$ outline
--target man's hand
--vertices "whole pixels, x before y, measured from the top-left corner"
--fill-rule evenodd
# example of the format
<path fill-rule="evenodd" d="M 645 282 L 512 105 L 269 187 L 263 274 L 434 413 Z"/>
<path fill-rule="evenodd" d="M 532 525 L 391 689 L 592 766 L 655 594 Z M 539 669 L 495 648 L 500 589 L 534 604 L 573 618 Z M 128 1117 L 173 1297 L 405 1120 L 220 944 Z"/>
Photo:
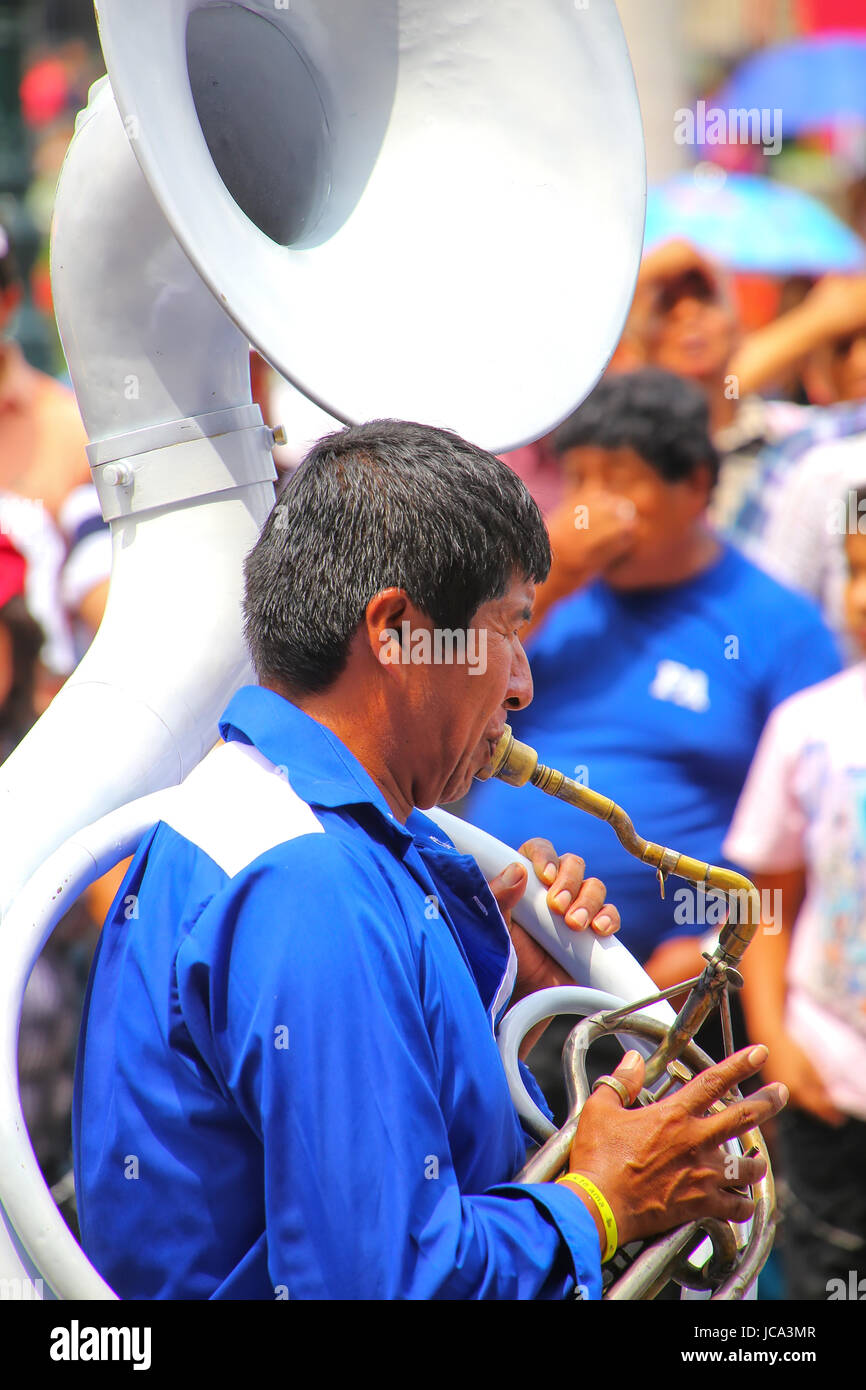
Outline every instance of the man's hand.
<path fill-rule="evenodd" d="M 569 593 L 586 584 L 615 560 L 627 554 L 635 541 L 636 509 L 630 499 L 597 488 L 587 489 L 578 485 L 573 487 L 549 519 L 548 526 L 554 560 L 562 592 Z"/>
<path fill-rule="evenodd" d="M 526 632 L 534 632 L 557 603 L 588 583 L 613 562 L 627 554 L 634 542 L 636 523 L 635 506 L 629 499 L 596 489 L 593 493 L 573 486 L 547 521 L 553 558 L 552 568 L 546 582 L 537 586 L 532 616 Z"/>
<path fill-rule="evenodd" d="M 621 917 L 615 906 L 605 901 L 605 886 L 599 879 L 584 878 L 585 864 L 582 858 L 573 854 L 558 856 L 551 843 L 545 839 L 535 838 L 520 846 L 520 853 L 530 859 L 539 880 L 548 885 L 547 902 L 552 912 L 562 917 L 572 930 L 581 931 L 589 928 L 599 935 L 610 935 L 619 930 Z M 523 896 L 528 882 L 527 872 L 522 865 L 514 863 L 488 883 L 503 915 L 518 957 L 518 974 L 511 1002 L 515 1003 L 537 990 L 554 986 L 574 984 L 573 980 L 533 938 L 511 919 L 511 912 Z M 520 1057 L 524 1060 L 548 1024 L 543 1021 L 526 1036 L 520 1050 Z"/>
<path fill-rule="evenodd" d="M 625 1109 L 615 1090 L 601 1085 L 584 1106 L 570 1156 L 570 1171 L 588 1176 L 600 1189 L 614 1211 L 620 1245 L 670 1230 L 690 1220 L 711 1216 L 734 1222 L 749 1220 L 755 1210 L 751 1198 L 731 1189 L 750 1186 L 763 1177 L 767 1167 L 762 1157 L 739 1157 L 734 1180 L 720 1144 L 768 1121 L 786 1105 L 788 1094 L 785 1085 L 772 1084 L 726 1106 L 723 1112 L 707 1114 L 711 1104 L 761 1068 L 768 1054 L 764 1046 L 754 1046 L 741 1051 L 699 1075 L 681 1089 L 657 1103 L 634 1110 Z M 626 1055 L 614 1074 L 625 1086 L 633 1103 L 643 1082 L 644 1063 L 637 1051 Z M 606 1238 L 594 1205 L 588 1198 L 586 1204 L 596 1218 L 603 1249 Z"/>
<path fill-rule="evenodd" d="M 774 1036 L 769 1060 L 762 1070 L 768 1081 L 780 1081 L 788 1088 L 791 1102 L 802 1109 L 808 1111 L 826 1124 L 838 1127 L 845 1122 L 846 1116 L 833 1104 L 824 1082 L 810 1058 L 791 1036 L 784 1032 Z"/>
<path fill-rule="evenodd" d="M 866 327 L 866 275 L 825 275 L 806 296 L 799 308 L 802 317 L 807 317 L 815 335 L 816 345 L 863 331 Z"/>

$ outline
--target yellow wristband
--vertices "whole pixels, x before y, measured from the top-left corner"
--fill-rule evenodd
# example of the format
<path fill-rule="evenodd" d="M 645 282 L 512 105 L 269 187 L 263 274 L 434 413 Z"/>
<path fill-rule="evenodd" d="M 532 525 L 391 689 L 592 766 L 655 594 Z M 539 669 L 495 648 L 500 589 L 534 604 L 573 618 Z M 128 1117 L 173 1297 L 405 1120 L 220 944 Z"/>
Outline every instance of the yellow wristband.
<path fill-rule="evenodd" d="M 607 1241 L 606 1248 L 602 1257 L 602 1263 L 607 1262 L 615 1253 L 618 1247 L 618 1236 L 616 1222 L 612 1209 L 603 1194 L 591 1180 L 581 1174 L 569 1173 L 556 1179 L 556 1184 L 572 1183 L 587 1193 L 595 1204 L 600 1214 Z"/>

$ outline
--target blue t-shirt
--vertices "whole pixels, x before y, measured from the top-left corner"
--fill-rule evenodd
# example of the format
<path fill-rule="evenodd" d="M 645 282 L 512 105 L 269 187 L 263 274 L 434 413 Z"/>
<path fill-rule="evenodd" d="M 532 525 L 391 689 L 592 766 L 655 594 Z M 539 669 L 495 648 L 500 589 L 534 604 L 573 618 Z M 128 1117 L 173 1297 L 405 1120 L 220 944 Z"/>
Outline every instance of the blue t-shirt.
<path fill-rule="evenodd" d="M 246 686 L 231 701 L 220 727 L 225 739 L 169 797 L 162 819 L 138 849 L 101 935 L 89 988 L 78 1058 L 73 1121 L 76 1185 L 83 1246 L 103 1277 L 125 1298 L 383 1299 L 398 1298 L 563 1298 L 582 1283 L 589 1298 L 601 1296 L 600 1248 L 594 1220 L 581 1200 L 562 1186 L 510 1184 L 527 1151 L 493 1035 L 513 987 L 516 959 L 498 907 L 474 860 L 459 854 L 433 823 L 417 811 L 402 826 L 367 772 L 334 734 L 271 691 Z"/>
<path fill-rule="evenodd" d="M 536 749 L 542 761 L 622 804 L 642 837 L 711 863 L 732 867 L 720 849 L 762 729 L 771 710 L 787 696 L 840 670 L 838 646 L 813 603 L 779 584 L 726 544 L 718 560 L 696 577 L 670 588 L 617 592 L 600 580 L 557 604 L 527 649 L 536 690 L 530 708 L 509 717 L 516 737 Z M 717 922 L 719 904 L 697 895 L 683 879 L 668 878 L 662 902 L 654 870 L 625 853 L 610 827 L 530 787 L 518 790 L 496 780 L 475 786 L 462 814 L 514 848 L 535 835 L 548 837 L 559 852 L 576 851 L 586 860 L 587 874 L 602 879 L 622 917 L 621 941 L 643 962 L 660 942 L 672 936 L 703 935 Z"/>

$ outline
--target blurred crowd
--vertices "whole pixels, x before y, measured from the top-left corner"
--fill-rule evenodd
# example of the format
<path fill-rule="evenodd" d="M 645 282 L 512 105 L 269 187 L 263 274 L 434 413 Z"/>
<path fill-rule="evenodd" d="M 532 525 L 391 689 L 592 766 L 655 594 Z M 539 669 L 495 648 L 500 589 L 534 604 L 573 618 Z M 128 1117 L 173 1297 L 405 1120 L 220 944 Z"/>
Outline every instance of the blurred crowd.
<path fill-rule="evenodd" d="M 786 1082 L 792 1098 L 772 1137 L 784 1198 L 782 1298 L 827 1299 L 833 1278 L 847 1279 L 866 1243 L 866 658 L 866 276 L 824 277 L 784 313 L 758 330 L 743 332 L 725 274 L 695 247 L 674 240 L 645 256 L 631 314 L 614 361 L 595 391 L 551 437 L 511 458 L 548 510 L 555 566 L 539 594 L 527 649 L 536 686 L 532 706 L 511 718 L 516 737 L 537 749 L 540 759 L 624 804 L 640 833 L 655 842 L 746 874 L 760 890 L 763 921 L 744 959 L 739 1037 L 769 1044 L 766 1078 Z M 578 850 L 622 913 L 621 938 L 661 988 L 698 975 L 730 908 L 725 897 L 670 881 L 661 899 L 651 870 L 624 855 L 610 829 L 529 788 L 520 797 L 496 781 L 473 793 L 464 814 L 512 845 L 539 834 Z"/>
<path fill-rule="evenodd" d="M 55 187 L 78 113 L 103 66 L 93 44 L 77 36 L 33 45 L 24 64 L 18 96 L 27 186 L 0 195 L 0 763 L 13 752 L 81 659 L 101 622 L 111 565 L 111 541 L 91 480 L 85 431 L 70 385 L 52 314 L 48 251 Z M 73 1064 L 84 987 L 97 934 L 112 896 L 112 880 L 95 886 L 68 914 L 36 964 L 25 997 L 19 1051 L 22 1104 L 43 1170 L 69 1220 L 73 1218 L 69 1125 Z M 4 149 L 7 173 L 15 167 L 9 149 Z"/>
<path fill-rule="evenodd" d="M 745 958 L 739 1034 L 770 1045 L 767 1078 L 786 1082 L 792 1097 L 772 1139 L 785 1194 L 779 1297 L 825 1299 L 829 1280 L 861 1265 L 866 1244 L 866 531 L 866 275 L 796 276 L 776 285 L 776 313 L 747 326 L 728 269 L 688 241 L 675 237 L 645 254 L 632 309 L 613 360 L 593 394 L 551 435 L 506 457 L 536 497 L 548 521 L 555 557 L 550 579 L 541 587 L 527 647 L 536 686 L 533 704 L 512 720 L 516 736 L 536 748 L 542 760 L 622 803 L 646 838 L 747 874 L 762 892 L 763 923 Z M 30 365 L 15 338 L 24 290 L 50 311 L 45 255 L 23 277 L 9 230 L 0 226 L 0 762 L 12 753 L 84 654 L 99 625 L 107 593 L 112 546 L 90 478 L 84 430 L 58 354 L 55 376 Z M 662 899 L 652 872 L 624 855 L 607 826 L 580 818 L 543 794 L 488 783 L 474 792 L 463 814 L 513 845 L 543 834 L 561 851 L 576 848 L 622 912 L 622 940 L 662 988 L 698 974 L 724 920 L 725 903 L 671 879 Z M 68 1163 L 69 1063 L 90 950 L 112 895 L 112 882 L 98 886 L 54 937 L 31 978 L 22 1033 L 22 1095 L 36 1145 L 50 1182 L 62 1182 Z M 21 91 L 25 118 L 38 135 L 29 206 L 44 243 L 57 171 L 95 63 L 88 48 L 73 44 L 33 62 Z M 254 356 L 254 390 L 269 423 L 290 425 L 282 466 L 286 474 L 328 420 L 307 408 Z"/>

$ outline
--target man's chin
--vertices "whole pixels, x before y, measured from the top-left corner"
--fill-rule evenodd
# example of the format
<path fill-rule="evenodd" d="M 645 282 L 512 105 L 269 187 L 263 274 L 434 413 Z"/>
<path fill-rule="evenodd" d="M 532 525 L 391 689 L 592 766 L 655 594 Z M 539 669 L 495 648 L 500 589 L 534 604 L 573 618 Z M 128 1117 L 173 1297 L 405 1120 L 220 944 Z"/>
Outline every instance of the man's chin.
<path fill-rule="evenodd" d="M 492 776 L 493 768 L 492 758 L 488 756 L 477 771 L 470 770 L 462 770 L 456 773 L 448 782 L 440 795 L 439 804 L 446 805 L 462 800 L 470 791 L 474 781 L 486 781 Z"/>
<path fill-rule="evenodd" d="M 445 806 L 459 802 L 466 796 L 471 788 L 474 779 L 465 777 L 447 784 L 440 796 L 437 804 Z"/>
<path fill-rule="evenodd" d="M 490 758 L 474 775 L 473 780 L 482 781 L 489 780 L 493 774 L 493 762 Z"/>
<path fill-rule="evenodd" d="M 645 581 L 641 572 L 641 562 L 636 563 L 631 552 L 610 562 L 601 572 L 600 577 L 613 589 L 635 589 L 644 587 Z"/>

